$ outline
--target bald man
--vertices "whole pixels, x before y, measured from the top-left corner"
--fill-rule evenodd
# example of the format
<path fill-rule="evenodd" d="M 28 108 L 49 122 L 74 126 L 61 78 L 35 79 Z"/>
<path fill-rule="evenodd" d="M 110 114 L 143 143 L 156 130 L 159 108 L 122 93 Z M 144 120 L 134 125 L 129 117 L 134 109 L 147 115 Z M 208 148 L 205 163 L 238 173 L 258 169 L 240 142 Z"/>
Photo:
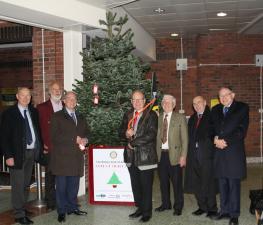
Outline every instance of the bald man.
<path fill-rule="evenodd" d="M 190 117 L 188 124 L 188 131 L 189 139 L 188 152 L 185 175 L 185 192 L 194 194 L 197 201 L 198 209 L 191 214 L 199 216 L 205 213 L 209 217 L 215 216 L 217 212 L 216 195 L 215 180 L 213 174 L 213 159 L 214 155 L 213 136 L 213 132 L 209 107 L 206 104 L 206 100 L 201 96 L 197 96 L 193 98 L 193 107 L 195 112 Z"/>

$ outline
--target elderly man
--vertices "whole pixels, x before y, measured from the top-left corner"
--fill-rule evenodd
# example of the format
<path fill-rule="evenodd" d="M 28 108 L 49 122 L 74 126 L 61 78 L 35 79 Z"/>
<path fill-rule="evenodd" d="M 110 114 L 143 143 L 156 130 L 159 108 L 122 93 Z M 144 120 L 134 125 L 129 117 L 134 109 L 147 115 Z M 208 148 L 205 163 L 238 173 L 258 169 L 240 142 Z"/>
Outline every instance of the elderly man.
<path fill-rule="evenodd" d="M 154 169 L 157 168 L 156 140 L 157 128 L 157 116 L 155 112 L 150 109 L 143 110 L 146 101 L 144 95 L 141 91 L 137 90 L 132 93 L 131 104 L 132 102 L 133 109 L 125 113 L 123 119 L 120 130 L 120 136 L 127 142 L 127 146 L 124 152 L 124 160 L 127 165 L 129 170 L 132 188 L 135 204 L 138 208 L 135 212 L 129 215 L 130 218 L 136 218 L 142 216 L 140 220 L 141 222 L 145 222 L 149 221 L 152 215 L 152 190 L 154 173 Z M 129 122 L 133 118 L 131 127 L 128 126 Z"/>
<path fill-rule="evenodd" d="M 162 104 L 163 112 L 160 114 L 158 122 L 157 147 L 158 161 L 159 159 L 158 169 L 160 180 L 160 184 L 162 203 L 155 211 L 160 212 L 166 210 L 171 209 L 170 192 L 170 179 L 173 185 L 174 199 L 174 215 L 181 215 L 184 203 L 183 190 L 183 173 L 183 168 L 186 164 L 186 160 L 188 143 L 188 138 L 187 125 L 185 116 L 173 111 L 176 105 L 176 99 L 171 95 L 164 95 L 162 100 Z"/>
<path fill-rule="evenodd" d="M 214 161 L 215 171 L 215 175 L 218 179 L 219 183 L 220 199 L 220 213 L 214 218 L 217 220 L 225 218 L 230 218 L 229 225 L 238 225 L 238 218 L 240 214 L 240 193 L 241 179 L 246 178 L 246 160 L 244 139 L 245 139 L 249 123 L 249 109 L 248 105 L 242 102 L 235 101 L 235 94 L 229 87 L 222 87 L 219 91 L 219 96 L 220 104 L 212 108 L 212 118 L 215 132 L 214 143 L 216 148 Z"/>
<path fill-rule="evenodd" d="M 38 160 L 40 151 L 42 148 L 38 119 L 38 115 L 37 110 L 30 105 L 31 97 L 31 91 L 26 87 L 19 88 L 16 97 L 18 101 L 17 105 L 12 106 L 5 111 L 2 116 L 1 135 L 1 146 L 6 160 L 6 164 L 10 170 L 11 196 L 12 205 L 14 209 L 15 222 L 22 224 L 29 224 L 34 223 L 27 217 L 26 212 L 25 205 L 27 201 L 29 187 L 32 175 L 33 166 L 35 160 Z"/>
<path fill-rule="evenodd" d="M 41 134 L 43 142 L 44 148 L 44 154 L 46 154 L 48 161 L 46 166 L 45 167 L 45 198 L 47 206 L 47 211 L 54 210 L 54 209 L 56 205 L 55 190 L 55 177 L 51 172 L 49 166 L 51 146 L 50 135 L 50 127 L 51 117 L 53 113 L 62 110 L 63 105 L 61 99 L 62 95 L 62 91 L 60 85 L 57 81 L 53 81 L 49 86 L 49 91 L 50 99 L 38 105 L 37 107 L 39 114 L 39 121 L 41 130 Z"/>
<path fill-rule="evenodd" d="M 86 119 L 75 110 L 77 103 L 77 98 L 75 92 L 67 92 L 64 99 L 65 108 L 53 114 L 51 120 L 51 142 L 52 146 L 50 167 L 51 171 L 56 177 L 56 202 L 59 222 L 64 222 L 66 219 L 66 214 L 84 215 L 88 213 L 78 209 L 77 198 L 80 177 L 84 175 L 84 160 L 83 151 L 88 141 L 87 137 L 88 131 Z"/>
<path fill-rule="evenodd" d="M 201 96 L 196 96 L 193 100 L 193 107 L 195 111 L 190 118 L 188 122 L 189 147 L 188 148 L 187 161 L 185 173 L 185 183 L 184 188 L 186 193 L 194 193 L 198 205 L 198 209 L 191 214 L 199 216 L 207 212 L 207 217 L 211 217 L 215 215 L 217 211 L 216 196 L 216 187 L 213 170 L 213 158 L 214 154 L 213 137 L 213 131 L 211 119 L 210 110 L 206 104 L 206 100 Z"/>

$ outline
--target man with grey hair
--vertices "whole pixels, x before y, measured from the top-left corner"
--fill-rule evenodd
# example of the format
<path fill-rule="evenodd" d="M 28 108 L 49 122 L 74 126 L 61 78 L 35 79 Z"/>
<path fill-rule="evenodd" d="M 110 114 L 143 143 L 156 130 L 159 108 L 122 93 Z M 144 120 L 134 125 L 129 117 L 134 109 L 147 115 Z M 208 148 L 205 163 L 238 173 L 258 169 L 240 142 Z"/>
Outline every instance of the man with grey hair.
<path fill-rule="evenodd" d="M 50 168 L 49 161 L 50 163 L 51 144 L 50 135 L 50 130 L 51 116 L 56 112 L 62 110 L 63 104 L 61 100 L 62 94 L 61 84 L 56 81 L 54 81 L 50 83 L 49 87 L 49 91 L 50 99 L 38 105 L 37 107 L 39 114 L 39 121 L 41 130 L 41 134 L 43 142 L 44 152 L 48 161 L 46 166 L 45 167 L 45 199 L 47 206 L 47 211 L 51 211 L 55 209 L 56 204 L 55 183 L 55 176 L 51 173 Z"/>
<path fill-rule="evenodd" d="M 176 105 L 176 99 L 171 95 L 164 95 L 162 101 L 162 107 L 163 111 L 160 115 L 158 121 L 157 146 L 157 152 L 159 164 L 158 165 L 158 169 L 160 180 L 160 188 L 161 190 L 162 204 L 154 211 L 161 212 L 165 210 L 171 209 L 170 192 L 170 179 L 173 185 L 174 197 L 174 215 L 181 216 L 183 205 L 184 205 L 182 175 L 184 167 L 186 163 L 186 159 L 188 143 L 188 133 L 186 119 L 184 115 L 174 112 L 174 109 Z"/>
<path fill-rule="evenodd" d="M 3 113 L 1 129 L 1 145 L 6 161 L 6 165 L 10 168 L 11 199 L 14 212 L 15 222 L 22 224 L 31 224 L 34 222 L 27 217 L 28 213 L 25 208 L 25 205 L 28 199 L 29 188 L 31 179 L 34 162 L 38 160 L 40 151 L 42 148 L 38 119 L 38 113 L 36 109 L 32 107 L 30 103 L 31 99 L 31 93 L 28 87 L 20 87 L 17 92 L 16 97 L 18 101 L 16 105 L 10 107 Z"/>

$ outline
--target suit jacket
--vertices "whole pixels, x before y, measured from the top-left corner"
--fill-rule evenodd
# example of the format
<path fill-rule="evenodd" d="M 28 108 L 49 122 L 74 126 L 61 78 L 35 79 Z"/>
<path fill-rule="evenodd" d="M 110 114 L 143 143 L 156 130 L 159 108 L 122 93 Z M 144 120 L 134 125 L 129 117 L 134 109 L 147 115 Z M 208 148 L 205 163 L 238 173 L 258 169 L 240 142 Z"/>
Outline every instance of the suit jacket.
<path fill-rule="evenodd" d="M 185 116 L 181 114 L 174 112 L 173 112 L 171 116 L 168 133 L 169 155 L 170 162 L 172 166 L 179 164 L 180 157 L 185 157 L 185 159 L 187 155 L 188 141 L 188 137 L 187 124 Z M 161 137 L 162 137 L 163 119 L 163 113 L 161 113 L 158 119 L 158 123 L 157 142 L 157 151 L 158 159 L 160 162 L 162 144 Z"/>
<path fill-rule="evenodd" d="M 84 172 L 84 159 L 83 152 L 79 148 L 79 147 L 76 143 L 77 136 L 83 137 L 88 137 L 88 129 L 86 120 L 83 116 L 76 112 L 77 126 L 76 125 L 72 118 L 67 112 L 67 111 L 64 107 L 62 110 L 57 112 L 52 115 L 51 120 L 51 126 L 50 133 L 52 146 L 50 166 L 51 171 L 54 175 L 65 176 L 83 176 Z"/>
<path fill-rule="evenodd" d="M 48 150 L 49 152 L 51 148 L 50 133 L 50 127 L 51 117 L 53 113 L 54 113 L 52 104 L 50 100 L 49 98 L 49 100 L 38 105 L 37 104 L 37 109 L 39 113 L 39 122 L 41 130 L 41 134 L 43 142 L 43 144 L 47 146 L 48 148 L 47 152 Z"/>
<path fill-rule="evenodd" d="M 15 162 L 14 169 L 21 169 L 23 164 L 24 157 L 27 145 L 26 146 L 26 141 L 25 122 L 23 117 L 20 112 L 17 104 L 10 107 L 4 112 L 2 116 L 1 135 L 1 143 L 2 149 L 4 153 L 5 159 L 14 158 L 14 164 Z M 38 113 L 36 109 L 29 105 L 28 108 L 31 117 L 36 139 L 35 147 L 34 151 L 35 155 L 35 160 L 38 161 L 39 157 L 40 150 L 42 149 L 42 144 L 39 125 Z"/>
<path fill-rule="evenodd" d="M 242 102 L 233 101 L 225 117 L 223 114 L 223 105 L 221 104 L 216 105 L 212 110 L 212 118 L 214 126 L 214 131 L 216 136 L 220 139 L 224 139 L 227 143 L 228 146 L 223 150 L 216 148 L 214 164 L 215 168 L 215 174 L 217 178 L 223 177 L 240 179 L 246 177 L 246 160 L 244 140 L 245 139 L 249 123 L 249 109 L 248 105 Z"/>
<path fill-rule="evenodd" d="M 212 125 L 211 114 L 208 106 L 207 105 L 204 111 L 198 127 L 196 128 L 198 118 L 196 112 L 191 116 L 188 122 L 189 145 L 188 146 L 187 160 L 185 172 L 185 183 L 184 187 L 186 192 L 190 193 L 194 193 L 195 188 L 200 184 L 193 182 L 201 179 L 205 183 L 214 182 L 210 179 L 213 177 L 213 160 L 214 154 L 213 133 L 213 129 Z M 199 173 L 202 174 L 202 178 L 195 179 L 196 174 L 194 171 L 194 166 L 198 158 L 199 161 L 200 169 Z M 196 148 L 196 144 L 198 144 L 198 148 Z"/>

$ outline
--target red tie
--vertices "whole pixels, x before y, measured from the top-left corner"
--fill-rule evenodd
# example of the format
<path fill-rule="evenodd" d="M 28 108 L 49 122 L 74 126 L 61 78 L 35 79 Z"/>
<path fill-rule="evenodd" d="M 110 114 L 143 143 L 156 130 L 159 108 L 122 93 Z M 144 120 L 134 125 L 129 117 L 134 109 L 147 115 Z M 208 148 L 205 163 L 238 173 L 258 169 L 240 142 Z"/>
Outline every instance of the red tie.
<path fill-rule="evenodd" d="M 162 142 L 163 144 L 166 143 L 167 139 L 168 123 L 168 118 L 167 120 L 168 114 L 166 114 L 164 119 L 163 122 L 163 127 L 162 138 Z"/>
<path fill-rule="evenodd" d="M 202 114 L 198 114 L 198 118 L 196 123 L 195 128 L 198 128 L 199 125 L 202 117 Z"/>
<path fill-rule="evenodd" d="M 138 119 L 139 113 L 138 111 L 135 111 L 135 113 L 133 121 L 133 128 L 134 128 L 136 124 Z"/>

